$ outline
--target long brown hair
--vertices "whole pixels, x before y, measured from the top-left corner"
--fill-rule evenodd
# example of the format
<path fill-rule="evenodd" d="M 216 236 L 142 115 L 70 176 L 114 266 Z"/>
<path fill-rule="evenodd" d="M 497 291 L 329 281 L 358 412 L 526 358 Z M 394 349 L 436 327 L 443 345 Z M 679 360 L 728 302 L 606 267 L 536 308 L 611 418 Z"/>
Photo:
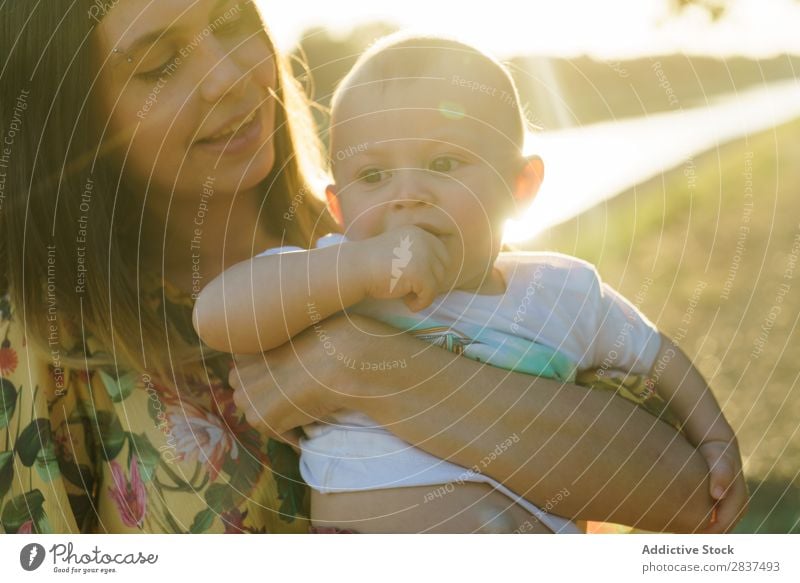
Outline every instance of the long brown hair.
<path fill-rule="evenodd" d="M 90 126 L 90 90 L 98 73 L 91 54 L 91 35 L 103 11 L 114 4 L 88 0 L 69 2 L 34 2 L 10 0 L 0 6 L 0 146 L 0 297 L 9 293 L 18 323 L 25 328 L 28 340 L 50 354 L 58 350 L 64 363 L 79 366 L 111 365 L 165 372 L 175 363 L 200 359 L 198 342 L 177 332 L 174 315 L 148 304 L 143 286 L 146 274 L 139 274 L 138 230 L 129 218 L 142 216 L 142 197 L 127 191 L 119 169 L 105 157 Z M 317 237 L 336 229 L 319 197 L 312 175 L 321 171 L 320 148 L 312 124 L 308 100 L 283 57 L 276 55 L 278 70 L 275 147 L 276 165 L 263 182 L 265 229 L 290 244 L 309 247 Z M 98 345 L 84 345 L 84 339 L 91 334 Z M 262 33 L 272 45 L 265 26 Z M 284 217 L 292 209 L 291 221 Z"/>

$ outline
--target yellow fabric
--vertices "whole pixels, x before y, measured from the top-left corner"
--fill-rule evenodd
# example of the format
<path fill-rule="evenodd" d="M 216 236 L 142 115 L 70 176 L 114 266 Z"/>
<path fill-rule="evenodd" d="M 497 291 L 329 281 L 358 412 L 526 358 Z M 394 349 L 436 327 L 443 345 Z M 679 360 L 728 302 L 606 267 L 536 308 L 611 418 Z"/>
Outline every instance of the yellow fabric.
<path fill-rule="evenodd" d="M 210 376 L 200 375 L 180 379 L 179 390 L 174 392 L 147 375 L 123 374 L 97 369 L 86 371 L 59 369 L 59 353 L 47 354 L 31 349 L 7 299 L 0 300 L 0 531 L 8 533 L 65 533 L 88 532 L 133 533 L 238 532 L 308 532 L 307 488 L 300 478 L 296 454 L 287 446 L 264 438 L 248 426 L 234 407 L 226 376 L 228 362 L 207 363 Z M 181 309 L 191 306 L 173 293 L 171 297 Z"/>

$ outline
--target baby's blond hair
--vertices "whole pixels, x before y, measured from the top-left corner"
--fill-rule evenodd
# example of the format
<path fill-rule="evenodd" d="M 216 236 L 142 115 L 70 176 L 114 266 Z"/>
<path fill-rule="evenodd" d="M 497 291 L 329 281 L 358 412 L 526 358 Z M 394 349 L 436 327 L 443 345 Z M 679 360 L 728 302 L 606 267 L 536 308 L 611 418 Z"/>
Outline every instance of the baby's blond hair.
<path fill-rule="evenodd" d="M 388 83 L 441 76 L 443 68 L 454 80 L 460 77 L 475 82 L 479 79 L 481 85 L 496 89 L 495 93 L 504 97 L 498 99 L 497 117 L 492 121 L 520 152 L 523 147 L 526 127 L 524 114 L 521 108 L 517 87 L 507 67 L 495 58 L 473 46 L 450 38 L 402 33 L 396 33 L 380 39 L 362 54 L 352 69 L 342 80 L 334 93 L 332 101 L 332 123 L 336 123 L 337 113 L 345 97 L 353 89 L 376 83 Z"/>

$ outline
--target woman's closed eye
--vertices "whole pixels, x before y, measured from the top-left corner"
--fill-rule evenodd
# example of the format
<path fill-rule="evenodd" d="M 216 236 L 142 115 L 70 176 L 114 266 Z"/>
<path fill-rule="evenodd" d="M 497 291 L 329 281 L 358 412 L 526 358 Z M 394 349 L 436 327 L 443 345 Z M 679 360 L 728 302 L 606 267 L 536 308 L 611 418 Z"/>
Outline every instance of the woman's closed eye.
<path fill-rule="evenodd" d="M 174 73 L 181 59 L 177 55 L 173 55 L 161 64 L 149 70 L 143 72 L 137 73 L 137 77 L 149 81 L 156 81 Z"/>
<path fill-rule="evenodd" d="M 256 10 L 251 1 L 244 1 L 236 4 L 210 22 L 208 26 L 208 31 L 219 37 L 234 37 L 243 33 L 251 34 L 260 31 L 260 22 Z M 179 56 L 177 52 L 170 54 L 168 58 L 160 64 L 145 71 L 137 73 L 137 77 L 147 81 L 157 81 L 175 73 L 182 62 L 187 57 L 191 47 L 201 40 L 201 36 L 206 34 L 205 30 L 188 43 Z"/>

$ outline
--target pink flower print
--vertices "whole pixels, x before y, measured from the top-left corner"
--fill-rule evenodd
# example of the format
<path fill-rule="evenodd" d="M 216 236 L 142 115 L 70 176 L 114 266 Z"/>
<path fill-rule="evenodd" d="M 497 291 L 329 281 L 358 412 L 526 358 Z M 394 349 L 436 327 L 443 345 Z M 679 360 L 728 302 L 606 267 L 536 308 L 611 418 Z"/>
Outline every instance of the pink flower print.
<path fill-rule="evenodd" d="M 4 340 L 0 349 L 0 376 L 8 375 L 14 372 L 18 365 L 18 357 L 16 351 L 10 347 L 10 341 Z"/>
<path fill-rule="evenodd" d="M 228 454 L 233 459 L 238 458 L 238 450 L 234 437 L 218 416 L 201 410 L 185 401 L 181 407 L 169 407 L 167 414 L 170 426 L 170 430 L 176 442 L 176 449 L 182 461 L 193 461 L 205 464 L 211 481 L 215 480 L 219 473 Z"/>
<path fill-rule="evenodd" d="M 109 492 L 116 505 L 121 518 L 124 524 L 129 527 L 137 527 L 141 529 L 147 509 L 147 498 L 144 484 L 140 476 L 136 456 L 132 456 L 130 464 L 130 482 L 126 478 L 123 470 L 118 462 L 112 461 L 110 465 L 114 484 L 109 488 Z"/>
<path fill-rule="evenodd" d="M 248 531 L 244 524 L 244 521 L 248 513 L 247 509 L 243 512 L 237 508 L 235 508 L 222 514 L 221 517 L 222 521 L 225 526 L 224 534 L 241 534 Z"/>

